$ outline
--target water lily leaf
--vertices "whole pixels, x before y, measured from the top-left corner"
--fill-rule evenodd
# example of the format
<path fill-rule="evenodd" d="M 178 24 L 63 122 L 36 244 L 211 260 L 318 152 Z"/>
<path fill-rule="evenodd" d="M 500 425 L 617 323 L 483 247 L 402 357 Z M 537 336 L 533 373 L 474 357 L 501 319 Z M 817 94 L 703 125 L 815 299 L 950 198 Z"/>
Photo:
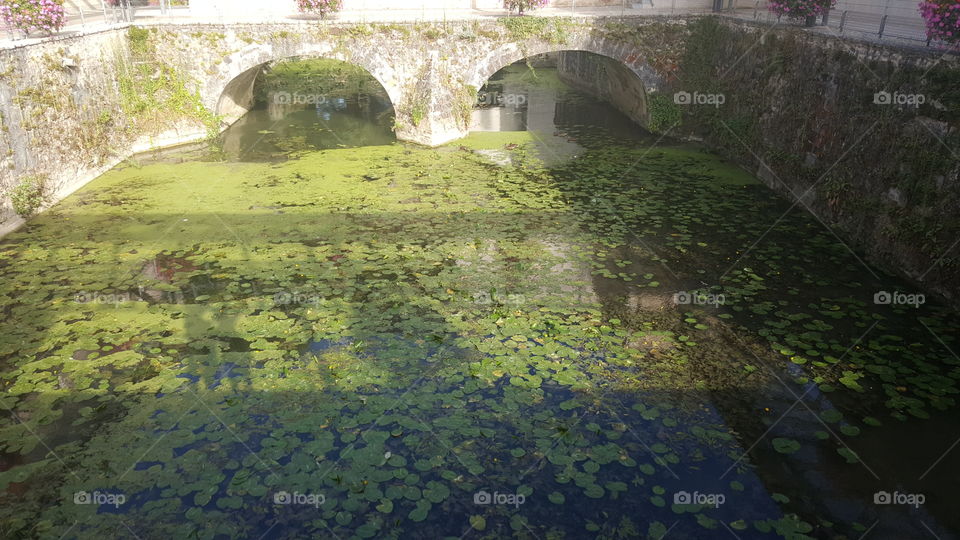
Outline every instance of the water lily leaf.
<path fill-rule="evenodd" d="M 777 452 L 785 454 L 792 454 L 799 450 L 801 447 L 800 443 L 794 440 L 785 438 L 774 438 L 772 441 L 774 448 Z"/>
<path fill-rule="evenodd" d="M 411 520 L 415 522 L 420 522 L 425 520 L 431 508 L 431 504 L 424 500 L 419 500 L 417 506 L 407 515 Z"/>
<path fill-rule="evenodd" d="M 785 495 L 780 493 L 773 493 L 771 496 L 773 500 L 779 503 L 786 504 L 790 502 L 790 498 Z"/>
<path fill-rule="evenodd" d="M 837 448 L 837 452 L 846 459 L 847 463 L 855 463 L 860 461 L 859 456 L 855 452 L 850 449 L 845 447 Z"/>
<path fill-rule="evenodd" d="M 473 515 L 469 517 L 469 522 L 472 528 L 478 531 L 482 531 L 486 529 L 486 521 L 484 517 L 480 515 Z"/>
<path fill-rule="evenodd" d="M 715 529 L 719 525 L 718 521 L 703 514 L 697 514 L 696 519 L 699 524 L 703 527 L 709 529 Z"/>
<path fill-rule="evenodd" d="M 861 431 L 858 427 L 851 425 L 844 425 L 840 427 L 840 431 L 844 434 L 850 436 L 855 436 L 859 435 Z"/>
<path fill-rule="evenodd" d="M 843 416 L 838 410 L 834 409 L 828 409 L 821 412 L 820 416 L 825 422 L 832 423 L 836 423 L 842 420 Z"/>
<path fill-rule="evenodd" d="M 601 498 L 605 494 L 605 490 L 600 486 L 596 484 L 588 485 L 584 491 L 584 493 L 587 497 L 594 498 Z"/>

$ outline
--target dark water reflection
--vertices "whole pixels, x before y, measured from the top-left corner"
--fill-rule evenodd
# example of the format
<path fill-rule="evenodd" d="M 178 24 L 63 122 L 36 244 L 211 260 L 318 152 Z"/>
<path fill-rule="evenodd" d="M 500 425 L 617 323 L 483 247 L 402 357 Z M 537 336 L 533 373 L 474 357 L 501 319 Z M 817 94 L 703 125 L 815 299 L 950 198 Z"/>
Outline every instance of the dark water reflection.
<path fill-rule="evenodd" d="M 701 401 L 705 415 L 696 422 L 716 426 L 735 434 L 742 445 L 733 462 L 727 457 L 705 455 L 694 478 L 687 470 L 682 481 L 701 492 L 731 493 L 730 486 L 716 480 L 729 476 L 732 469 L 746 465 L 738 459 L 749 455 L 747 487 L 726 500 L 737 507 L 722 527 L 704 529 L 703 537 L 763 537 L 756 529 L 744 530 L 728 526 L 747 505 L 759 516 L 770 516 L 770 500 L 780 501 L 785 524 L 794 511 L 808 517 L 815 516 L 813 531 L 787 526 L 775 531 L 786 537 L 803 533 L 815 538 L 848 537 L 839 531 L 831 532 L 835 524 L 857 524 L 852 534 L 880 538 L 912 538 L 928 535 L 954 539 L 960 528 L 960 518 L 948 509 L 960 499 L 949 479 L 960 478 L 960 459 L 946 459 L 960 432 L 960 421 L 953 412 L 935 412 L 929 420 L 873 427 L 858 439 L 842 438 L 838 425 L 829 425 L 818 417 L 826 411 L 863 409 L 858 395 L 822 393 L 814 382 L 795 382 L 806 378 L 801 367 L 789 363 L 785 369 L 777 368 L 767 387 L 757 388 L 754 393 L 692 394 L 679 399 Z M 602 133 L 619 141 L 652 146 L 658 140 L 610 106 L 558 83 L 555 70 L 547 68 L 530 69 L 521 63 L 498 72 L 480 92 L 479 104 L 473 115 L 473 131 L 531 131 L 546 150 L 543 157 L 568 159 L 596 144 L 595 134 Z M 594 279 L 593 286 L 611 316 L 623 315 L 622 299 L 632 294 L 622 281 Z M 804 448 L 793 454 L 778 453 L 766 442 L 774 437 L 804 440 Z M 728 339 L 726 346 L 714 349 L 716 355 L 744 356 L 743 344 Z M 919 494 L 924 505 L 882 504 L 887 492 L 891 499 Z M 829 441 L 843 440 L 841 446 L 858 454 L 860 463 L 851 466 Z M 680 525 L 667 536 L 698 537 L 692 530 Z M 628 404 L 650 400 L 634 395 L 621 398 Z M 677 283 L 676 290 L 690 290 L 697 282 Z M 826 441 L 811 440 L 810 433 L 820 433 Z M 935 335 L 919 336 L 920 341 L 937 341 Z M 667 140 L 664 144 L 690 147 L 686 144 Z M 723 520 L 723 511 L 710 515 Z"/>
<path fill-rule="evenodd" d="M 326 96 L 316 104 L 293 104 L 261 103 L 229 128 L 221 137 L 222 158 L 232 161 L 268 161 L 284 159 L 294 152 L 382 145 L 394 143 L 396 139 L 392 131 L 393 109 L 389 102 L 377 95 Z"/>

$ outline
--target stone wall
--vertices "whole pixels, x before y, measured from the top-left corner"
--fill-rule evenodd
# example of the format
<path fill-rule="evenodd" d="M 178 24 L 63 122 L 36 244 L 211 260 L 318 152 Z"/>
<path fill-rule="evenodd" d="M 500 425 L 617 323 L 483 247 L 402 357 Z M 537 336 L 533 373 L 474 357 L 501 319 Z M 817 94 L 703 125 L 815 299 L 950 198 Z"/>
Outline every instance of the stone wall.
<path fill-rule="evenodd" d="M 841 41 L 797 28 L 771 29 L 735 20 L 707 17 L 691 23 L 676 67 L 660 66 L 668 76 L 665 91 L 650 95 L 640 79 L 609 58 L 572 50 L 559 54 L 558 71 L 563 81 L 609 102 L 637 122 L 673 137 L 701 140 L 748 169 L 794 205 L 794 211 L 809 212 L 833 231 L 861 258 L 913 282 L 920 289 L 943 296 L 954 304 L 960 301 L 960 67 L 957 56 L 901 50 L 875 44 Z M 629 41 L 632 30 L 625 29 L 622 39 Z"/>
<path fill-rule="evenodd" d="M 557 72 L 560 79 L 571 86 L 608 102 L 633 121 L 643 126 L 649 126 L 649 119 L 647 111 L 647 93 L 642 81 L 622 64 L 612 59 L 591 53 L 579 51 L 565 51 L 558 54 Z"/>
<path fill-rule="evenodd" d="M 202 123 L 188 115 L 160 114 L 150 122 L 149 111 L 138 111 L 128 98 L 137 88 L 122 88 L 121 81 L 131 81 L 129 74 L 135 70 L 126 31 L 106 31 L 53 40 L 0 52 L 0 216 L 0 236 L 17 227 L 23 222 L 13 211 L 9 198 L 10 191 L 26 178 L 37 178 L 42 182 L 48 202 L 59 200 L 137 151 L 151 147 L 205 137 L 205 129 Z"/>
<path fill-rule="evenodd" d="M 919 288 L 942 295 L 955 304 L 960 301 L 960 111 L 960 58 L 956 55 L 906 51 L 869 43 L 852 43 L 796 28 L 775 29 L 729 19 L 705 18 L 695 22 L 670 92 L 685 92 L 687 96 L 725 96 L 721 105 L 671 105 L 683 122 L 670 133 L 701 138 L 728 157 L 741 163 L 800 209 L 811 213 L 862 257 L 913 281 Z"/>

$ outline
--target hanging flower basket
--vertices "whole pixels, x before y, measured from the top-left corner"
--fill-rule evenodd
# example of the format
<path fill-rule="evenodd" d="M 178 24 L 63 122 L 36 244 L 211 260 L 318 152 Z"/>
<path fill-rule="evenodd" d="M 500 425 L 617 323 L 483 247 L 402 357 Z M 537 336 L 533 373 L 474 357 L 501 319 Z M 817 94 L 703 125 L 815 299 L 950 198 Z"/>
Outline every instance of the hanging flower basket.
<path fill-rule="evenodd" d="M 322 20 L 330 14 L 335 13 L 342 8 L 342 0 L 297 0 L 298 9 L 301 13 L 305 13 L 319 15 Z"/>
<path fill-rule="evenodd" d="M 836 0 L 772 0 L 769 4 L 769 10 L 779 16 L 797 20 L 804 20 L 807 26 L 812 26 L 817 18 L 836 5 Z"/>
<path fill-rule="evenodd" d="M 919 3 L 919 11 L 926 24 L 926 30 L 928 38 L 940 40 L 949 43 L 955 43 L 960 42 L 960 2 L 953 0 L 932 0 Z"/>
<path fill-rule="evenodd" d="M 521 15 L 523 15 L 525 11 L 534 9 L 546 6 L 550 0 L 504 0 L 504 8 L 511 12 L 515 10 Z"/>

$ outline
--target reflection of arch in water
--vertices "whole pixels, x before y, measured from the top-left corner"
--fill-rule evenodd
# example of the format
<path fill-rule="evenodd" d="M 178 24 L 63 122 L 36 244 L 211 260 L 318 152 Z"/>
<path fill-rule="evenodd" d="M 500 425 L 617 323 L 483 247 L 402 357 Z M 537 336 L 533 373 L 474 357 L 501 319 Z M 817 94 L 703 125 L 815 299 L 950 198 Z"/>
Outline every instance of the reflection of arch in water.
<path fill-rule="evenodd" d="M 645 126 L 648 122 L 647 95 L 662 88 L 665 78 L 631 47 L 621 42 L 592 38 L 583 38 L 562 46 L 541 42 L 536 43 L 522 49 L 515 44 L 509 44 L 492 51 L 482 60 L 468 83 L 479 89 L 496 73 L 507 66 L 539 54 L 556 53 L 558 58 L 558 73 L 565 82 L 609 102 L 634 121 Z"/>
<path fill-rule="evenodd" d="M 389 143 L 393 141 L 394 109 L 392 100 L 381 82 L 362 66 L 336 59 L 313 56 L 294 56 L 254 66 L 227 84 L 218 104 L 218 111 L 232 126 L 220 137 L 220 148 L 228 158 L 256 160 L 273 158 L 292 149 L 321 148 Z M 244 106 L 238 107 L 236 99 L 241 99 Z"/>
<path fill-rule="evenodd" d="M 399 102 L 401 89 L 383 82 L 388 79 L 383 65 L 388 65 L 385 60 L 378 63 L 378 57 L 362 57 L 356 61 L 341 53 L 332 53 L 328 54 L 318 53 L 272 57 L 268 51 L 263 51 L 262 54 L 246 54 L 231 70 L 231 78 L 219 92 L 215 112 L 228 123 L 233 123 L 251 109 L 255 103 L 254 89 L 258 76 L 268 64 L 281 60 L 292 60 L 322 58 L 335 60 L 363 68 L 378 84 L 388 98 L 391 106 Z M 277 103 L 281 106 L 293 104 L 294 96 L 290 95 L 290 103 Z"/>

